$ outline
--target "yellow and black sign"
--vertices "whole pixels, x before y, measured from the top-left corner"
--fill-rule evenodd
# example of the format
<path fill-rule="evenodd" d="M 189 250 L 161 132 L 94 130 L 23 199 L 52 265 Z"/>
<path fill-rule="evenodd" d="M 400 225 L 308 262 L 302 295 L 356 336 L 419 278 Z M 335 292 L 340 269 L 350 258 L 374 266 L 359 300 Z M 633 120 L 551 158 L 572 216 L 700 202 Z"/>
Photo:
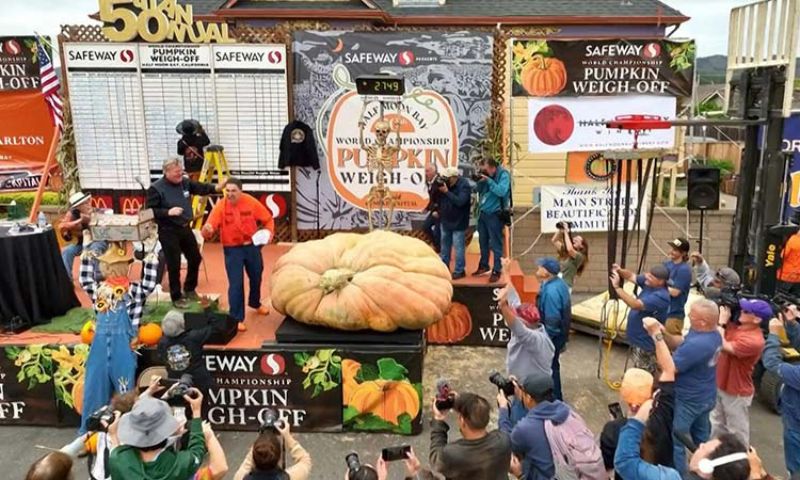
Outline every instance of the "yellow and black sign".
<path fill-rule="evenodd" d="M 102 29 L 103 35 L 111 41 L 116 42 L 142 41 L 150 43 L 170 42 L 187 43 L 233 43 L 234 39 L 229 36 L 229 29 L 227 24 L 208 23 L 194 20 L 192 6 L 178 4 L 177 0 L 99 0 L 99 16 L 104 25 Z"/>

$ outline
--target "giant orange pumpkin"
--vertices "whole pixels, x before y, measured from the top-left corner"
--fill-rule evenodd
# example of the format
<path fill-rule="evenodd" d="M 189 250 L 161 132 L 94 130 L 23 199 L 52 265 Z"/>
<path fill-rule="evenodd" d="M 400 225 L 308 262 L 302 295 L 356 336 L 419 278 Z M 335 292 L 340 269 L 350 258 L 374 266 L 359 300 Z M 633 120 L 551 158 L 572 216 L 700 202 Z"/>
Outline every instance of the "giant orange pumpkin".
<path fill-rule="evenodd" d="M 348 404 L 361 413 L 370 413 L 391 423 L 398 425 L 398 417 L 404 413 L 408 414 L 412 419 L 416 417 L 420 409 L 420 403 L 419 396 L 415 388 L 408 381 L 394 381 L 377 380 L 365 382 L 357 386 Z"/>
<path fill-rule="evenodd" d="M 278 260 L 271 276 L 271 298 L 273 307 L 279 312 L 307 324 L 316 324 L 343 330 L 355 330 L 370 329 L 389 332 L 399 328 L 422 329 L 440 320 L 448 309 L 452 295 L 451 274 L 434 251 L 421 240 L 386 231 L 377 230 L 367 234 L 338 233 L 319 240 L 301 243 L 295 246 Z"/>
<path fill-rule="evenodd" d="M 349 405 L 350 400 L 354 391 L 358 384 L 355 379 L 356 376 L 361 366 L 359 362 L 349 359 L 343 359 L 341 365 L 341 369 L 343 392 L 343 405 Z"/>
<path fill-rule="evenodd" d="M 157 324 L 153 323 L 148 323 L 140 327 L 138 337 L 139 342 L 147 346 L 152 346 L 156 345 L 159 341 L 162 335 L 162 331 L 161 327 Z"/>
<path fill-rule="evenodd" d="M 531 96 L 542 97 L 554 96 L 563 90 L 566 85 L 567 79 L 566 69 L 563 62 L 555 58 L 545 57 L 541 55 L 534 55 L 529 62 L 526 63 L 521 72 L 521 85 Z"/>
<path fill-rule="evenodd" d="M 92 343 L 95 331 L 94 322 L 90 320 L 83 325 L 81 330 L 80 335 L 82 343 L 89 345 Z"/>
<path fill-rule="evenodd" d="M 472 321 L 470 312 L 466 306 L 457 302 L 453 302 L 450 308 L 444 317 L 438 322 L 432 325 L 426 329 L 426 335 L 429 342 L 437 344 L 450 344 L 459 342 L 468 336 L 472 330 Z"/>

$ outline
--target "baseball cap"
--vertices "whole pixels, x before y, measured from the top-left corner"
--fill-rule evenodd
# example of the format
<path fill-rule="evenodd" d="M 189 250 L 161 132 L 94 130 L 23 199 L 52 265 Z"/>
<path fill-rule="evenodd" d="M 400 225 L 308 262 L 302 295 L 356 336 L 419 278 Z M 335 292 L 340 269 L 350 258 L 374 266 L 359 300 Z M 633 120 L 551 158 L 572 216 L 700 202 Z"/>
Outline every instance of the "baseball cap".
<path fill-rule="evenodd" d="M 459 170 L 455 167 L 447 167 L 442 171 L 441 176 L 447 178 L 455 177 L 459 175 Z"/>
<path fill-rule="evenodd" d="M 669 272 L 665 266 L 661 265 L 654 265 L 649 271 L 650 274 L 656 278 L 665 281 L 669 281 Z"/>
<path fill-rule="evenodd" d="M 690 248 L 690 244 L 688 240 L 683 238 L 679 237 L 667 242 L 673 248 L 683 252 L 689 252 Z"/>
<path fill-rule="evenodd" d="M 559 261 L 552 257 L 544 257 L 537 260 L 537 265 L 542 267 L 550 273 L 556 276 L 560 271 L 560 266 Z"/>
<path fill-rule="evenodd" d="M 625 403 L 630 405 L 639 406 L 652 397 L 652 391 L 654 380 L 652 374 L 642 369 L 636 368 L 630 368 L 624 374 L 620 391 L 621 396 Z"/>
<path fill-rule="evenodd" d="M 727 267 L 723 267 L 717 271 L 715 275 L 717 279 L 727 286 L 738 286 L 741 282 L 740 277 L 736 271 L 731 268 Z"/>
<path fill-rule="evenodd" d="M 552 377 L 541 372 L 533 373 L 526 376 L 521 386 L 523 391 L 524 391 L 533 397 L 537 401 L 543 398 L 545 394 L 552 391 L 554 387 Z"/>
<path fill-rule="evenodd" d="M 740 299 L 739 302 L 740 307 L 743 313 L 749 313 L 755 315 L 763 320 L 767 320 L 773 317 L 774 313 L 769 303 L 763 300 L 757 299 Z"/>

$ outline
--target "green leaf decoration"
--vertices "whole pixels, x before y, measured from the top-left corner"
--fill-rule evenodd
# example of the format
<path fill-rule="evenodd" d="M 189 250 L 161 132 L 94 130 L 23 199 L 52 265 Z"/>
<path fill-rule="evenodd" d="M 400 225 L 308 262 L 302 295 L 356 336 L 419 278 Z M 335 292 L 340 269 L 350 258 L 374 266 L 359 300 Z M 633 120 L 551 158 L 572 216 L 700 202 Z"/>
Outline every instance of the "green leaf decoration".
<path fill-rule="evenodd" d="M 336 363 L 340 363 L 342 361 L 342 357 L 338 355 L 333 355 L 331 361 Z"/>
<path fill-rule="evenodd" d="M 392 358 L 382 358 L 377 361 L 379 372 L 379 378 L 385 380 L 392 380 L 397 381 L 407 379 L 408 369 L 398 363 Z"/>
<path fill-rule="evenodd" d="M 300 367 L 304 366 L 306 362 L 309 357 L 308 353 L 304 352 L 299 352 L 293 354 L 295 364 Z"/>
<path fill-rule="evenodd" d="M 304 389 L 308 389 L 310 387 L 311 383 L 311 377 L 306 377 L 302 383 Z"/>
<path fill-rule="evenodd" d="M 410 415 L 406 413 L 402 413 L 398 418 L 398 424 L 394 432 L 403 434 L 408 435 L 412 433 L 412 419 Z"/>
<path fill-rule="evenodd" d="M 11 360 L 16 360 L 16 359 L 19 354 L 21 350 L 19 347 L 6 347 L 5 350 L 6 357 Z"/>
<path fill-rule="evenodd" d="M 372 381 L 376 380 L 380 378 L 380 373 L 377 367 L 371 364 L 362 364 L 358 372 L 355 377 L 355 379 L 358 383 L 362 383 L 366 381 Z"/>
<path fill-rule="evenodd" d="M 324 372 L 319 372 L 317 373 L 316 373 L 311 376 L 312 382 L 315 385 L 321 384 L 325 379 L 325 377 Z"/>
<path fill-rule="evenodd" d="M 318 384 L 316 385 L 315 385 L 311 398 L 315 398 L 316 397 L 323 391 L 322 386 L 323 385 Z"/>
<path fill-rule="evenodd" d="M 359 416 L 359 411 L 355 407 L 349 406 L 345 406 L 343 410 L 343 422 L 345 425 L 351 422 Z"/>
<path fill-rule="evenodd" d="M 318 350 L 316 354 L 316 355 L 319 359 L 321 362 L 325 362 L 329 360 L 332 356 L 335 350 L 333 349 L 326 349 L 324 350 Z"/>
<path fill-rule="evenodd" d="M 420 383 L 413 383 L 412 385 L 416 391 L 420 400 L 420 405 L 424 405 L 422 388 L 422 384 Z"/>

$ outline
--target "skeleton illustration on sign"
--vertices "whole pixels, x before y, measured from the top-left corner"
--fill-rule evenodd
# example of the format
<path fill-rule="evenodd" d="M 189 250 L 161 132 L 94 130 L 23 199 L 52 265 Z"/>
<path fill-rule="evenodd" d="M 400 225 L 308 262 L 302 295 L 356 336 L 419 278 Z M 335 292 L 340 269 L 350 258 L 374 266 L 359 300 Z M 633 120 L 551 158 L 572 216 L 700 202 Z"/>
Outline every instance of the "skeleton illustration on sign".
<path fill-rule="evenodd" d="M 363 118 L 359 121 L 360 133 L 360 144 L 362 149 L 367 155 L 367 167 L 373 178 L 373 185 L 365 197 L 368 213 L 369 230 L 373 230 L 373 212 L 375 205 L 379 205 L 381 217 L 388 206 L 385 228 L 390 230 L 396 201 L 393 193 L 385 184 L 386 176 L 390 175 L 393 169 L 394 158 L 399 153 L 401 144 L 400 125 L 395 122 L 396 140 L 396 145 L 391 145 L 386 142 L 392 128 L 382 115 L 375 125 L 375 144 L 366 145 L 364 139 L 364 131 L 366 124 Z"/>

